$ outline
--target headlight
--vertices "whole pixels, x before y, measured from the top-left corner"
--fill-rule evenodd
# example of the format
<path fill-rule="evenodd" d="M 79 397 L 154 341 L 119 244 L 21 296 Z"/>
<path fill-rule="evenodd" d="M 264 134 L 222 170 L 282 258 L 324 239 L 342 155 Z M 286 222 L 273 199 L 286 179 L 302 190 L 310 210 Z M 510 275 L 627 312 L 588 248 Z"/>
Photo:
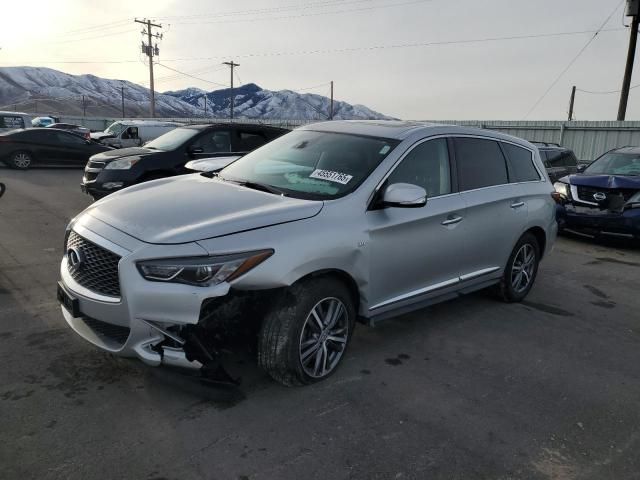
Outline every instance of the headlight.
<path fill-rule="evenodd" d="M 180 283 L 198 286 L 205 286 L 216 285 L 225 281 L 232 281 L 254 268 L 272 255 L 274 250 L 265 250 L 220 256 L 187 258 L 183 259 L 169 259 L 142 261 L 137 263 L 137 267 L 143 277 L 150 281 Z"/>
<path fill-rule="evenodd" d="M 566 199 L 570 197 L 569 188 L 569 184 L 568 184 L 561 182 L 555 182 L 553 186 L 556 193 L 557 192 L 562 198 Z"/>
<path fill-rule="evenodd" d="M 134 165 L 140 161 L 140 158 L 123 158 L 125 159 L 116 160 L 108 163 L 105 169 L 114 169 L 123 170 L 130 169 Z"/>

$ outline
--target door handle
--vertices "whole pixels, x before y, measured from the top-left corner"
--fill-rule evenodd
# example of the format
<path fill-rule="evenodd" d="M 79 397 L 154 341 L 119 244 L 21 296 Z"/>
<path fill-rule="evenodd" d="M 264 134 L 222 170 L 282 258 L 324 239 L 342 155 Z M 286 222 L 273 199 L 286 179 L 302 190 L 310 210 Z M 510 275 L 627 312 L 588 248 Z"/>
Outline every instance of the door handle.
<path fill-rule="evenodd" d="M 521 201 L 518 201 L 511 204 L 510 207 L 514 209 L 517 208 L 521 207 L 525 205 L 525 202 Z"/>
<path fill-rule="evenodd" d="M 460 222 L 463 218 L 460 216 L 450 216 L 444 221 L 440 223 L 445 226 L 456 224 Z"/>

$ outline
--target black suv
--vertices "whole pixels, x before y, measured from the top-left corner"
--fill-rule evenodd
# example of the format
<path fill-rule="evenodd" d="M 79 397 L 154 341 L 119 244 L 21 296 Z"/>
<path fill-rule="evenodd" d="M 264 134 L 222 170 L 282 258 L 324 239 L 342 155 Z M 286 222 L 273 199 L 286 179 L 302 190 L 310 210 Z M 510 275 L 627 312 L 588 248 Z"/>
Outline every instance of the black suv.
<path fill-rule="evenodd" d="M 560 145 L 555 143 L 539 142 L 533 141 L 532 143 L 538 147 L 541 157 L 551 181 L 554 182 L 560 178 L 567 175 L 576 173 L 578 168 L 578 161 L 573 151 Z"/>
<path fill-rule="evenodd" d="M 262 125 L 227 123 L 218 124 L 192 125 L 176 128 L 141 147 L 137 147 L 114 150 L 92 156 L 86 166 L 81 188 L 86 193 L 97 199 L 123 188 L 146 181 L 190 172 L 183 167 L 190 160 L 205 158 L 243 155 L 288 132 L 286 129 Z"/>

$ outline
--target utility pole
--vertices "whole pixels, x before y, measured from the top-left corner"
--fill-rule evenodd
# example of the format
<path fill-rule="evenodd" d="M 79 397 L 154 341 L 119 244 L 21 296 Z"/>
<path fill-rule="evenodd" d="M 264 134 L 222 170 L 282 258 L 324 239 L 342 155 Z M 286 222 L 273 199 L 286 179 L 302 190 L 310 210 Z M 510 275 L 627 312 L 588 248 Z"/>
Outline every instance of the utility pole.
<path fill-rule="evenodd" d="M 152 28 L 162 28 L 162 24 L 155 24 L 150 21 L 152 20 L 141 20 L 135 19 L 134 22 L 146 25 L 146 30 L 142 30 L 141 34 L 147 34 L 147 42 L 146 46 L 143 40 L 142 45 L 142 53 L 146 54 L 149 59 L 150 83 L 150 114 L 153 119 L 155 116 L 155 96 L 154 85 L 153 62 L 153 57 L 159 55 L 159 50 L 156 43 L 155 47 L 152 44 L 152 37 L 158 39 L 162 39 L 162 34 L 152 33 Z"/>
<path fill-rule="evenodd" d="M 330 110 L 329 119 L 333 121 L 334 109 L 334 83 L 332 80 L 330 83 Z"/>
<path fill-rule="evenodd" d="M 627 0 L 626 15 L 632 17 L 631 29 L 628 52 L 622 88 L 617 119 L 619 121 L 625 121 L 629 93 L 633 70 L 638 32 L 640 21 L 640 0 Z"/>
<path fill-rule="evenodd" d="M 205 93 L 204 96 L 204 116 L 206 119 L 207 115 L 207 97 Z"/>
<path fill-rule="evenodd" d="M 83 117 L 86 117 L 86 110 L 85 95 L 82 95 L 82 99 L 83 113 Z"/>
<path fill-rule="evenodd" d="M 229 62 L 223 62 L 224 65 L 230 66 L 230 76 L 231 80 L 230 85 L 231 86 L 230 91 L 230 119 L 234 119 L 234 76 L 233 71 L 234 73 L 234 67 L 239 67 L 240 65 L 235 63 L 233 60 Z"/>
<path fill-rule="evenodd" d="M 124 85 L 121 85 L 121 105 L 122 117 L 124 120 L 125 116 L 125 110 L 124 91 Z"/>
<path fill-rule="evenodd" d="M 576 90 L 575 84 L 572 88 L 570 100 L 569 110 L 568 117 L 568 121 L 572 121 L 573 119 L 574 106 Z"/>

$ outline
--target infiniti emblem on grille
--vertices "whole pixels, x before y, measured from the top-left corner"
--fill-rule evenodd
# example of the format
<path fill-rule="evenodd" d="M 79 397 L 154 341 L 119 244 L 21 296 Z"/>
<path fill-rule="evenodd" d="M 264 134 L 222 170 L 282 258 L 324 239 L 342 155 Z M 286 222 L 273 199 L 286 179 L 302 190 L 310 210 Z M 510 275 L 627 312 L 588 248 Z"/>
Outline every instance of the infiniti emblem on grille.
<path fill-rule="evenodd" d="M 72 269 L 76 271 L 80 270 L 84 264 L 85 260 L 84 254 L 80 248 L 72 247 L 67 250 L 67 256 L 69 264 Z"/>
<path fill-rule="evenodd" d="M 593 194 L 593 199 L 599 202 L 604 200 L 607 198 L 605 193 L 601 192 L 597 192 Z"/>

